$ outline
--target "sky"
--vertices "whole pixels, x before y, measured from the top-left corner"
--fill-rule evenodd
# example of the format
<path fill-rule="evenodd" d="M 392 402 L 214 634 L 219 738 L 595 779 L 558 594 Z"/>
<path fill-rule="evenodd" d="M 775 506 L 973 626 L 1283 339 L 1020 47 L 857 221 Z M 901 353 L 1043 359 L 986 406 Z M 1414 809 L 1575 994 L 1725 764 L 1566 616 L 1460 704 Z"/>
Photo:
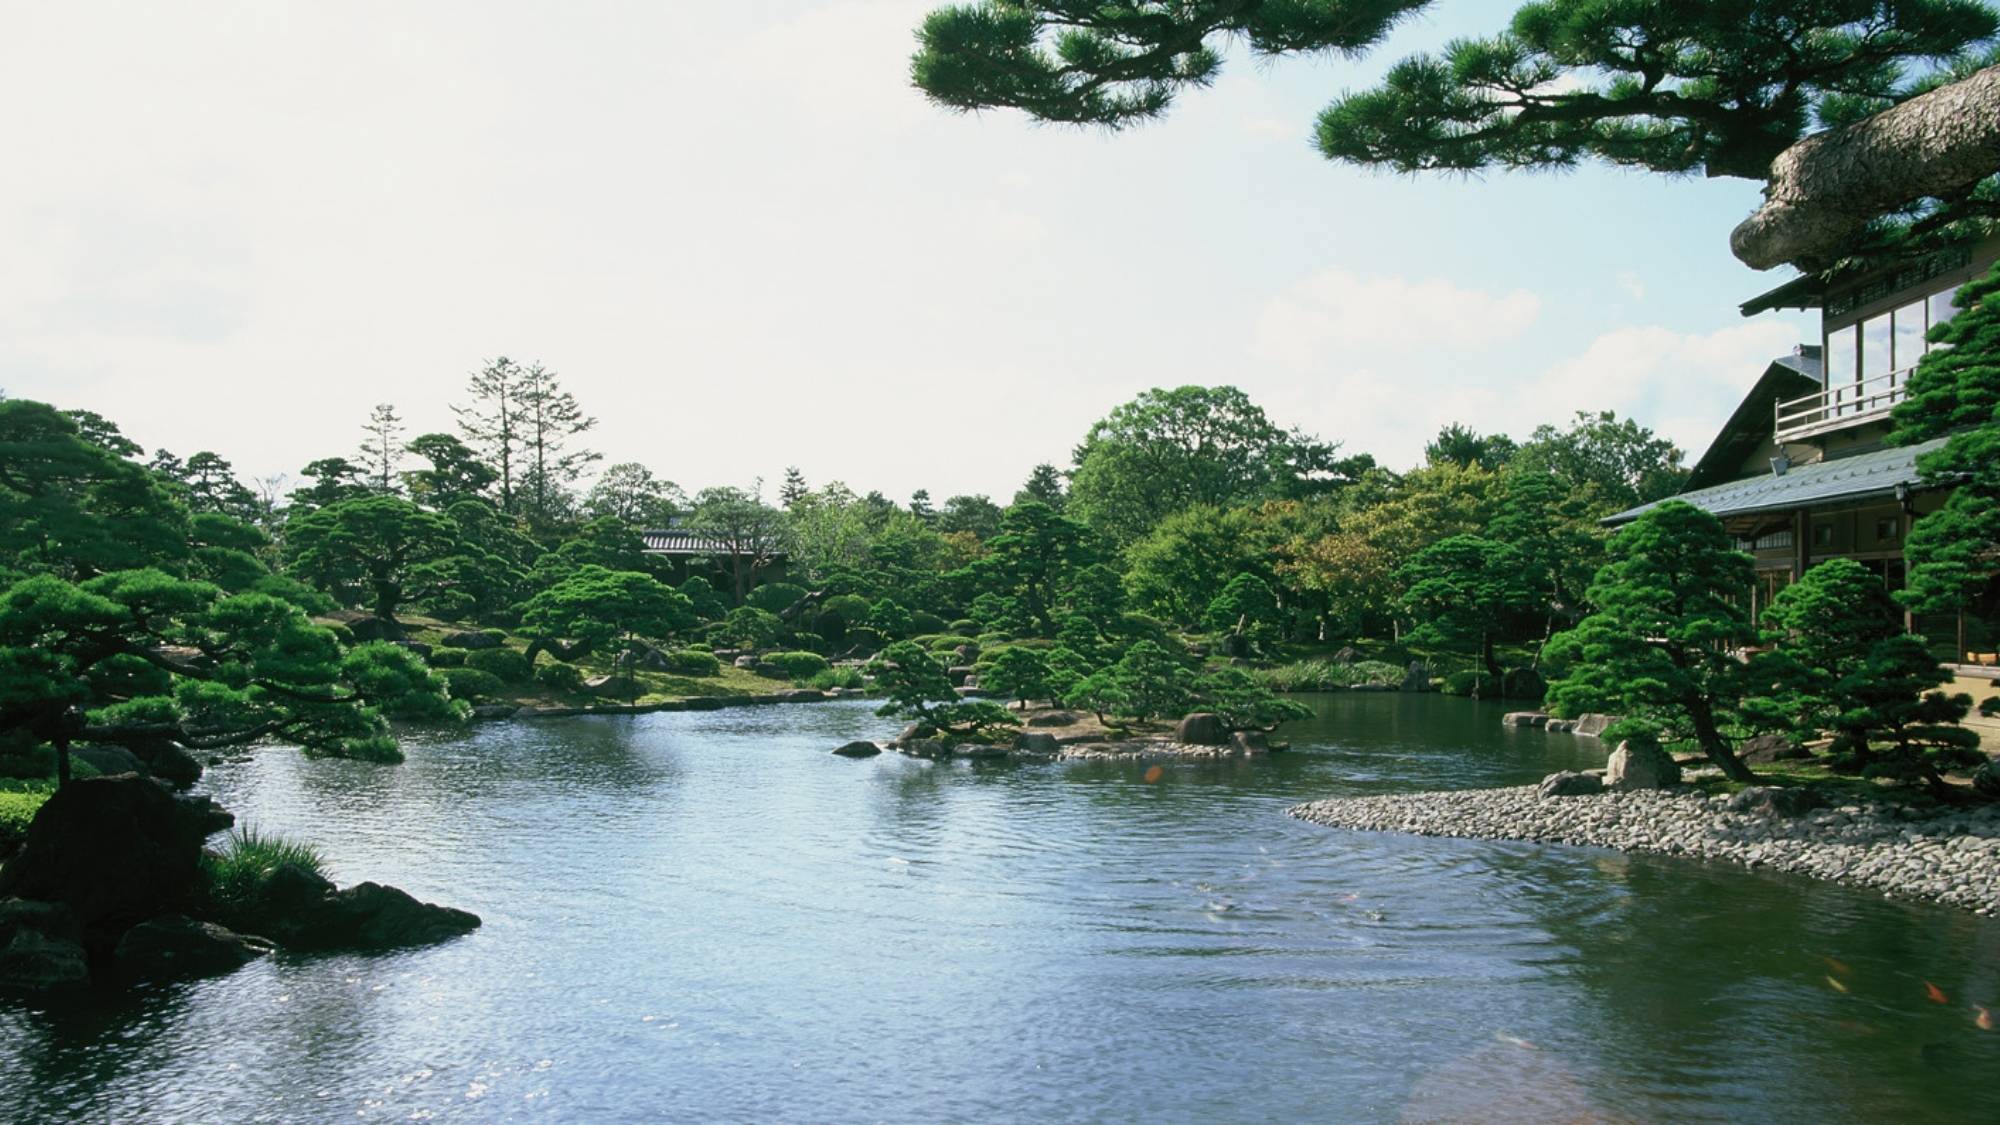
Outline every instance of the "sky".
<path fill-rule="evenodd" d="M 371 406 L 392 403 L 414 433 L 450 429 L 468 374 L 496 355 L 543 362 L 599 421 L 588 444 L 686 486 L 775 484 L 786 468 L 890 495 L 1011 494 L 1037 462 L 1062 465 L 1092 422 L 1148 387 L 1239 385 L 1277 421 L 1407 467 L 1442 424 L 1522 435 L 1581 409 L 1616 409 L 1699 453 L 1765 365 L 1814 332 L 1802 315 L 1738 316 L 1737 303 L 1785 279 L 1743 268 L 1727 253 L 1727 231 L 1757 205 L 1757 184 L 1587 168 L 1558 176 L 1402 177 L 1327 163 L 1309 144 L 1314 114 L 1337 93 L 1366 86 L 1398 57 L 1503 27 L 1514 2 L 1442 0 L 1365 58 L 1259 60 L 1235 51 L 1214 87 L 1185 94 L 1165 120 L 1117 133 L 1036 125 L 1013 113 L 952 114 L 929 106 L 906 78 L 914 30 L 931 0 L 513 3 L 0 3 L 0 152 L 0 386 L 9 395 L 100 411 L 148 449 L 216 450 L 254 479 L 355 450 Z"/>

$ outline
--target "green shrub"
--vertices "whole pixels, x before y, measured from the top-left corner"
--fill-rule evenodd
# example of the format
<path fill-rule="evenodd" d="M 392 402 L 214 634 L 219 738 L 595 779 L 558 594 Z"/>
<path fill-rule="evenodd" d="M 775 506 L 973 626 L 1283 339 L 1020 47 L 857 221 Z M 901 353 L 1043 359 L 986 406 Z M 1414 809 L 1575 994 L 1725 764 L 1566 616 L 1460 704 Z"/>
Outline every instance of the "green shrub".
<path fill-rule="evenodd" d="M 852 626 L 866 623 L 873 608 L 866 598 L 852 594 L 843 594 L 827 598 L 821 605 L 821 613 L 835 615 L 848 626 Z"/>
<path fill-rule="evenodd" d="M 851 667 L 831 667 L 826 670 L 816 674 L 808 682 L 808 686 L 822 690 L 828 690 L 836 688 L 849 689 L 859 689 L 866 686 L 865 676 L 858 669 Z"/>
<path fill-rule="evenodd" d="M 53 785 L 39 786 L 17 790 L 0 792 L 0 857 L 10 854 L 25 842 L 27 830 L 38 810 L 53 792 Z"/>
<path fill-rule="evenodd" d="M 538 682 L 545 686 L 558 691 L 573 692 L 581 689 L 585 678 L 582 670 L 571 664 L 559 662 L 550 662 L 536 668 L 535 677 Z"/>
<path fill-rule="evenodd" d="M 1013 634 L 1003 631 L 992 631 L 979 634 L 970 640 L 977 645 L 983 647 L 1006 643 L 1014 639 Z"/>
<path fill-rule="evenodd" d="M 1546 681 L 1535 668 L 1518 667 L 1505 670 L 1500 686 L 1500 695 L 1504 698 L 1536 702 L 1542 699 L 1546 691 Z"/>
<path fill-rule="evenodd" d="M 683 651 L 690 651 L 707 653 L 713 650 L 711 645 L 705 642 L 693 642 L 684 646 Z"/>
<path fill-rule="evenodd" d="M 468 700 L 493 697 L 503 693 L 504 685 L 500 678 L 488 672 L 476 668 L 462 667 L 438 669 L 438 673 L 447 681 L 452 698 Z"/>
<path fill-rule="evenodd" d="M 914 610 L 910 612 L 911 630 L 920 633 L 940 633 L 948 631 L 948 624 L 943 618 L 936 614 L 922 610 Z"/>
<path fill-rule="evenodd" d="M 747 605 L 778 615 L 806 596 L 807 592 L 803 587 L 788 583 L 772 582 L 758 587 L 749 592 L 745 599 Z"/>
<path fill-rule="evenodd" d="M 949 622 L 946 631 L 957 634 L 974 634 L 978 632 L 979 627 L 977 622 L 969 618 L 962 618 Z"/>
<path fill-rule="evenodd" d="M 914 639 L 930 652 L 948 652 L 962 646 L 980 647 L 980 642 L 973 637 L 959 634 L 925 634 Z"/>
<path fill-rule="evenodd" d="M 505 648 L 468 651 L 463 667 L 487 673 L 504 683 L 521 684 L 531 680 L 531 670 L 525 654 Z"/>
<path fill-rule="evenodd" d="M 481 634 L 490 638 L 503 645 L 509 636 L 504 629 L 496 628 L 485 628 L 480 630 Z"/>
<path fill-rule="evenodd" d="M 452 647 L 435 647 L 426 661 L 434 668 L 465 667 L 468 650 Z"/>
<path fill-rule="evenodd" d="M 1443 677 L 1440 684 L 1440 691 L 1449 695 L 1470 697 L 1477 689 L 1484 695 L 1486 684 L 1491 679 L 1476 671 L 1467 670 L 1450 673 Z"/>
<path fill-rule="evenodd" d="M 689 647 L 684 649 L 661 652 L 660 657 L 664 670 L 679 675 L 699 677 L 712 677 L 720 673 L 721 661 L 709 651 Z"/>
<path fill-rule="evenodd" d="M 282 866 L 298 866 L 324 878 L 328 871 L 324 858 L 313 846 L 273 835 L 266 835 L 248 827 L 232 832 L 220 852 L 204 853 L 201 860 L 201 894 L 208 913 L 226 920 L 242 921 L 259 917 L 263 904 L 260 899 L 270 875 Z"/>
<path fill-rule="evenodd" d="M 799 651 L 771 653 L 761 658 L 764 662 L 777 666 L 789 678 L 795 680 L 807 679 L 829 669 L 830 665 L 826 658 L 815 653 Z"/>

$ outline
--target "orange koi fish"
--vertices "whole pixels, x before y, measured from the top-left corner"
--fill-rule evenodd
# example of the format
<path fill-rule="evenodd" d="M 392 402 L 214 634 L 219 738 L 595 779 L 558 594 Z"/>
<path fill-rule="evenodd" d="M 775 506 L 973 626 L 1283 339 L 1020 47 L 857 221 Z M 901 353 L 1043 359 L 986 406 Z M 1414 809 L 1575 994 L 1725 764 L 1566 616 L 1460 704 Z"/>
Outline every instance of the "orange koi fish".
<path fill-rule="evenodd" d="M 1163 776 L 1164 772 L 1163 767 L 1156 765 L 1147 770 L 1144 775 L 1144 781 L 1149 784 L 1158 782 Z"/>
<path fill-rule="evenodd" d="M 1942 1005 L 1949 1002 L 1948 995 L 1927 979 L 1924 983 L 1927 999 L 1931 1002 Z"/>
<path fill-rule="evenodd" d="M 1843 994 L 1849 992 L 1848 987 L 1843 983 L 1830 975 L 1825 977 L 1826 983 L 1834 989 Z"/>
<path fill-rule="evenodd" d="M 1975 1026 L 1984 1031 L 1991 1031 L 1995 1029 L 1995 1022 L 1992 1014 L 1986 1007 L 1975 1005 L 1977 1013 L 1975 1020 Z"/>
<path fill-rule="evenodd" d="M 1843 962 L 1830 956 L 1822 955 L 1820 959 L 1835 973 L 1842 976 L 1851 975 L 1852 971 L 1850 966 Z"/>

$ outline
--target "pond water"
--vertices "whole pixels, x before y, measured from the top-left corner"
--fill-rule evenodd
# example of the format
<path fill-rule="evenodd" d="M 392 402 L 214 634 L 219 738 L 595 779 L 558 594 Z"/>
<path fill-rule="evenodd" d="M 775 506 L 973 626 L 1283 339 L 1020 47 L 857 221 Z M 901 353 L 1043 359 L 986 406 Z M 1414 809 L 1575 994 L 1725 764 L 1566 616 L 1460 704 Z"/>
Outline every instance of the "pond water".
<path fill-rule="evenodd" d="M 1602 759 L 1592 742 L 1499 727 L 1499 707 L 1432 697 L 1345 695 L 1316 699 L 1320 717 L 1290 730 L 1295 750 L 1263 761 L 1170 765 L 1150 784 L 1141 766 L 844 760 L 826 752 L 847 739 L 888 736 L 894 725 L 855 703 L 495 725 L 411 747 L 409 763 L 387 769 L 268 751 L 213 771 L 204 785 L 247 824 L 316 841 L 341 881 L 380 880 L 483 915 L 482 930 L 444 946 L 379 957 L 272 958 L 222 979 L 162 988 L 81 1012 L 0 1011 L 0 1119 L 19 1121 L 735 1120 L 796 1121 L 2000 1120 L 2000 1034 L 1974 1027 L 1973 1002 L 2000 1012 L 2000 923 L 1789 877 L 1585 849 L 1338 832 L 1288 819 L 1284 808 L 1315 796 L 1519 783 Z M 1927 1003 L 1926 979 L 1951 999 Z"/>

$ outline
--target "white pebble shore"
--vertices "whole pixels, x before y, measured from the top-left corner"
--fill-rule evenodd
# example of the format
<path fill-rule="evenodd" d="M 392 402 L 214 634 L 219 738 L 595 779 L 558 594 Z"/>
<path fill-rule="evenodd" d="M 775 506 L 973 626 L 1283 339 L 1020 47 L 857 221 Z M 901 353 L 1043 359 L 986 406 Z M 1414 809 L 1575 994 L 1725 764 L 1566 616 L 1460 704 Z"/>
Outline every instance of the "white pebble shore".
<path fill-rule="evenodd" d="M 1291 808 L 1292 816 L 1331 827 L 1449 837 L 1515 840 L 1603 847 L 1627 851 L 1719 859 L 1879 890 L 1888 896 L 1927 899 L 1990 916 L 2000 914 L 2000 805 L 1931 815 L 1876 802 L 1822 809 L 1793 818 L 1726 811 L 1723 796 L 1708 797 L 1689 791 L 1650 790 L 1543 798 L 1531 787 L 1415 793 L 1315 801 Z"/>

